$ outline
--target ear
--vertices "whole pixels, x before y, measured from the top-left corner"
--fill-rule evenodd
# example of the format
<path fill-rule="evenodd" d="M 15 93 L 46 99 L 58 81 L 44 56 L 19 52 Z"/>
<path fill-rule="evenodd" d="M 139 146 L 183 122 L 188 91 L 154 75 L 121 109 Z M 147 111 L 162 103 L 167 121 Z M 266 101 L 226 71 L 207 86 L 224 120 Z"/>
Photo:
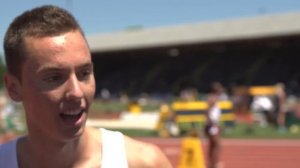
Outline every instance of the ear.
<path fill-rule="evenodd" d="M 17 102 L 20 102 L 22 100 L 21 91 L 21 85 L 19 80 L 13 75 L 9 73 L 6 73 L 4 76 L 5 87 L 6 87 L 8 94 L 11 98 L 12 99 Z"/>

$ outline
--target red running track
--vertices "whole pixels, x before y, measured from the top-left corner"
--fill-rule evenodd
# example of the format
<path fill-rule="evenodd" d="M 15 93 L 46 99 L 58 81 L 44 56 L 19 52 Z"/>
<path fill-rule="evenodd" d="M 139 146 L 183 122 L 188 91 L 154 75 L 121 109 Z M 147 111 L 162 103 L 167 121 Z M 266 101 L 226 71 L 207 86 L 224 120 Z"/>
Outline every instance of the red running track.
<path fill-rule="evenodd" d="M 230 139 L 223 139 L 222 141 L 221 162 L 222 168 L 300 168 L 300 140 L 252 140 Z M 135 138 L 143 141 L 153 143 L 159 146 L 171 161 L 174 167 L 177 167 L 180 159 L 181 143 L 181 139 L 177 138 L 168 139 L 162 138 Z M 206 142 L 202 142 L 205 152 L 207 148 Z"/>

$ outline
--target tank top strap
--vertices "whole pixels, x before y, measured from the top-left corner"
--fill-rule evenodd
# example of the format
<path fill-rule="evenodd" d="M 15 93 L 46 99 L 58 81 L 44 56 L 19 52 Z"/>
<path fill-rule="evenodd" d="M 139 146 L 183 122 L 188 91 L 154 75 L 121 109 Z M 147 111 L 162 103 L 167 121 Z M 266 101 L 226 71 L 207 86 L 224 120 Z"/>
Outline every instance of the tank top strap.
<path fill-rule="evenodd" d="M 102 159 L 101 168 L 128 168 L 128 164 L 126 154 L 124 135 L 120 132 L 107 130 L 102 128 L 101 130 L 100 128 L 102 135 Z"/>

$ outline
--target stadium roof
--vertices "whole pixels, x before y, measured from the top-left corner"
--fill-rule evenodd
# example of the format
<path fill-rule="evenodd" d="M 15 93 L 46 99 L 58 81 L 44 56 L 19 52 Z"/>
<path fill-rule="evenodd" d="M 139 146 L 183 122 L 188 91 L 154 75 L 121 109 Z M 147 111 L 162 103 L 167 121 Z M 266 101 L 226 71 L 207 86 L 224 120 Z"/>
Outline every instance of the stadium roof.
<path fill-rule="evenodd" d="M 218 21 L 211 22 L 190 24 L 167 27 L 132 30 L 125 30 L 120 32 L 116 32 L 104 34 L 92 35 L 88 36 L 87 39 L 92 52 L 106 52 L 120 50 L 126 50 L 147 48 L 180 45 L 199 44 L 230 41 L 254 39 L 278 37 L 300 35 L 300 22 L 298 21 L 300 17 L 300 13 L 285 13 L 287 14 L 265 15 L 254 17 L 230 20 Z"/>

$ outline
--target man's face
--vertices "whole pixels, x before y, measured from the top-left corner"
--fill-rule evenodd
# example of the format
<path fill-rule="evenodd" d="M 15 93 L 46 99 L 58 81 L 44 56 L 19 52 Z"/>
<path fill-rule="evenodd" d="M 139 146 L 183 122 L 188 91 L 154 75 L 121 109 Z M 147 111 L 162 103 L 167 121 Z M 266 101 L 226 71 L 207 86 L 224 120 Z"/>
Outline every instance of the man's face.
<path fill-rule="evenodd" d="M 93 72 L 93 66 L 89 49 L 85 40 L 80 32 L 76 31 L 52 37 L 34 38 L 26 38 L 25 42 L 27 58 L 22 67 L 22 81 L 20 85 L 21 100 L 23 103 L 26 114 L 27 123 L 29 131 L 29 134 L 50 137 L 59 140 L 69 140 L 79 137 L 83 132 L 87 117 L 87 113 L 94 96 L 95 88 L 95 82 Z"/>

